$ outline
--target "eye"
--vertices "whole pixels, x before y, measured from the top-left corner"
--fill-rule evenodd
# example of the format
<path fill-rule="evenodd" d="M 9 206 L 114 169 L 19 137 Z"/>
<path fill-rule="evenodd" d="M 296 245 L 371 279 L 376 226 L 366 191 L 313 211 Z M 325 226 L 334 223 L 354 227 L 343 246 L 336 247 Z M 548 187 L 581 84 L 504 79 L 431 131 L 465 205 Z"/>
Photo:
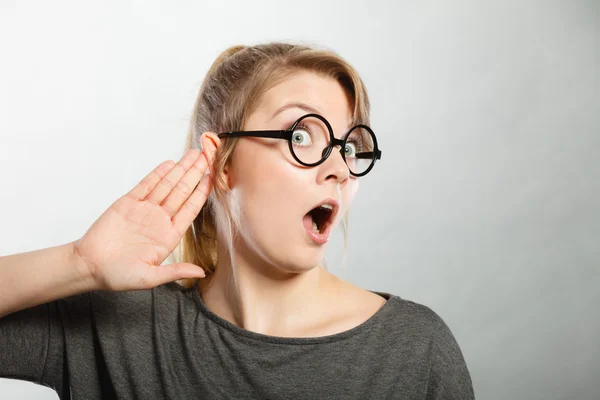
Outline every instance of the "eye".
<path fill-rule="evenodd" d="M 345 156 L 348 157 L 354 157 L 356 154 L 356 144 L 352 142 L 347 142 L 345 148 Z"/>
<path fill-rule="evenodd" d="M 299 126 L 293 131 L 292 136 L 292 144 L 300 146 L 310 146 L 312 143 L 312 137 L 311 133 L 307 128 L 303 126 Z"/>

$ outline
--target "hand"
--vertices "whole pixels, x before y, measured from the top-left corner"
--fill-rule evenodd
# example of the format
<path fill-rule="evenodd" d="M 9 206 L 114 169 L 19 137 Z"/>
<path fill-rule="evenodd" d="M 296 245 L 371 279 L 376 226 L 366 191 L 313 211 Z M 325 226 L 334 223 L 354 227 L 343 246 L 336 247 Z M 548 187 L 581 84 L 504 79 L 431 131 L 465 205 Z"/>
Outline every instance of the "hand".
<path fill-rule="evenodd" d="M 202 176 L 212 164 L 215 152 L 220 142 L 217 136 L 208 132 L 202 135 L 202 152 L 196 149 L 188 151 L 176 165 L 173 161 L 165 161 L 143 179 L 128 193 L 117 200 L 98 218 L 81 239 L 75 242 L 75 250 L 89 271 L 90 275 L 100 289 L 118 291 L 148 289 L 183 278 L 205 277 L 204 271 L 198 266 L 187 263 L 180 263 L 161 266 L 162 262 L 172 253 L 204 205 L 213 186 L 213 181 L 210 175 Z"/>

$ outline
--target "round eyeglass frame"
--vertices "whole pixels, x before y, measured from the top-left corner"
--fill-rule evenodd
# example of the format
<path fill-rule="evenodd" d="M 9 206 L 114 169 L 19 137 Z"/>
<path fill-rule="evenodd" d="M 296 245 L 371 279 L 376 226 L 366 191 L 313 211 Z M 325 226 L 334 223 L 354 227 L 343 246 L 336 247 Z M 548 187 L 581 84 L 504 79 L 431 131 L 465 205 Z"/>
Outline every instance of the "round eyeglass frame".
<path fill-rule="evenodd" d="M 373 131 L 369 126 L 362 124 L 358 124 L 349 129 L 342 140 L 335 138 L 331 125 L 324 117 L 318 114 L 311 113 L 302 116 L 295 121 L 291 128 L 284 130 L 268 130 L 236 131 L 225 132 L 217 134 L 219 138 L 230 137 L 258 137 L 284 139 L 288 141 L 288 145 L 290 152 L 295 160 L 303 166 L 312 167 L 316 166 L 324 162 L 331 154 L 335 145 L 340 145 L 340 153 L 351 175 L 358 177 L 364 176 L 374 167 L 376 160 L 381 159 L 382 150 L 379 150 L 377 140 Z M 306 163 L 299 159 L 294 150 L 292 142 L 293 133 L 300 122 L 308 117 L 314 117 L 322 121 L 326 126 L 329 132 L 330 140 L 329 144 L 325 149 L 322 157 L 319 161 L 312 163 Z M 367 131 L 370 135 L 373 141 L 374 148 L 372 153 L 371 162 L 365 171 L 358 173 L 354 173 L 349 167 L 346 159 L 345 148 L 346 142 L 350 134 L 357 128 L 361 128 Z"/>

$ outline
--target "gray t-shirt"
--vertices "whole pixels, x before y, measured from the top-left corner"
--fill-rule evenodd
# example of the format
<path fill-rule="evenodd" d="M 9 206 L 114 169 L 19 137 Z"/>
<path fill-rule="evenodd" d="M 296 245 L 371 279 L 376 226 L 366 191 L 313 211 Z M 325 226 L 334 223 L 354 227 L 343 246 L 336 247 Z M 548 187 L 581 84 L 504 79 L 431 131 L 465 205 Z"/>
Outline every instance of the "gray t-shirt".
<path fill-rule="evenodd" d="M 452 399 L 474 399 L 470 375 L 461 351 L 451 331 L 442 319 L 428 307 L 387 293 L 375 292 L 388 300 L 381 309 L 361 325 L 341 333 L 318 338 L 287 338 L 264 335 L 242 329 L 212 313 L 203 303 L 195 287 L 187 289 L 173 282 L 148 290 L 119 292 L 99 291 L 80 294 L 9 314 L 0 320 L 0 376 L 30 381 L 55 389 L 61 399 L 134 399 Z"/>

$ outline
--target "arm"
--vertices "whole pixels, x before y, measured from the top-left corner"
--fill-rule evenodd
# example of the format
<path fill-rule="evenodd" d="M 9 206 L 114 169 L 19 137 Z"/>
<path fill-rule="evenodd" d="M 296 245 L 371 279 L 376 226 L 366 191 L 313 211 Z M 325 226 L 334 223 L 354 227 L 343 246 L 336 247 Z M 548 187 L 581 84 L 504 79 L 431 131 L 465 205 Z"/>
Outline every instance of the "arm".
<path fill-rule="evenodd" d="M 161 284 L 185 278 L 196 278 L 206 276 L 202 268 L 186 262 L 161 266 L 161 264 L 176 247 L 204 205 L 213 186 L 213 182 L 209 175 L 203 176 L 213 161 L 219 139 L 210 132 L 202 135 L 202 146 L 206 151 L 189 150 L 177 164 L 171 161 L 163 162 L 138 183 L 132 190 L 113 203 L 94 223 L 81 239 L 65 244 L 34 251 L 0 257 L 0 319 L 10 313 L 80 293 L 96 290 L 133 290 L 150 289 Z"/>
<path fill-rule="evenodd" d="M 0 377 L 22 380 L 46 386 L 56 391 L 61 397 L 65 383 L 65 336 L 59 316 L 57 300 L 14 312 L 0 319 Z M 88 303 L 82 303 L 83 307 Z"/>
<path fill-rule="evenodd" d="M 0 319 L 11 313 L 41 304 L 80 293 L 98 289 L 86 264 L 75 250 L 74 241 L 66 244 L 33 251 L 0 257 Z"/>

